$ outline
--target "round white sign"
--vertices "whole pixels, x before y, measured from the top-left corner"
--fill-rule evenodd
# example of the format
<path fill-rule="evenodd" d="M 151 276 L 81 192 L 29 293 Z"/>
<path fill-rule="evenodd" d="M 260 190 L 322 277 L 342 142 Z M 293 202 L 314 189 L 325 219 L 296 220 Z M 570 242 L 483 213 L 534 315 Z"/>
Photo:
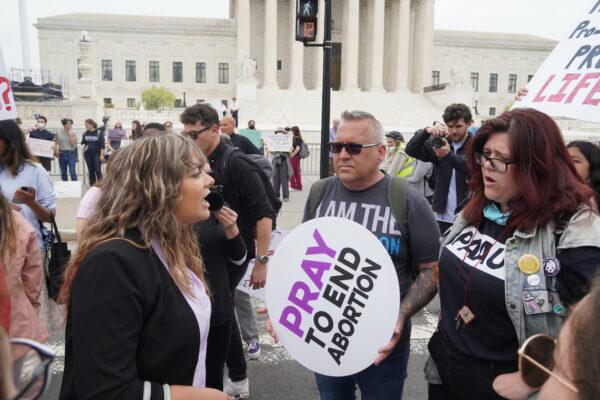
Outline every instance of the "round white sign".
<path fill-rule="evenodd" d="M 343 218 L 326 217 L 312 220 L 302 224 L 289 233 L 281 242 L 269 266 L 266 289 L 266 300 L 272 324 L 283 345 L 297 361 L 310 370 L 327 376 L 346 376 L 362 371 L 373 363 L 379 349 L 391 339 L 397 319 L 400 305 L 400 293 L 397 275 L 390 256 L 375 235 L 357 223 Z"/>

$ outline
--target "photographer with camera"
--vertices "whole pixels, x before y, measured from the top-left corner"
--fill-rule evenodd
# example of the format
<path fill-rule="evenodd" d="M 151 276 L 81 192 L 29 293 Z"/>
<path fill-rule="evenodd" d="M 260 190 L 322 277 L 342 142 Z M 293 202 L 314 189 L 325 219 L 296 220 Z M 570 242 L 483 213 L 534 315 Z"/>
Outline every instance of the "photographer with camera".
<path fill-rule="evenodd" d="M 417 131 L 406 147 L 406 153 L 410 156 L 422 161 L 431 162 L 435 165 L 437 171 L 435 189 L 433 199 L 433 208 L 441 233 L 445 232 L 453 223 L 455 216 L 461 209 L 464 202 L 468 196 L 468 186 L 469 172 L 464 154 L 472 135 L 467 131 L 473 122 L 472 115 L 469 107 L 463 104 L 452 104 L 445 109 L 443 116 L 444 124 L 438 123 L 421 130 Z"/>

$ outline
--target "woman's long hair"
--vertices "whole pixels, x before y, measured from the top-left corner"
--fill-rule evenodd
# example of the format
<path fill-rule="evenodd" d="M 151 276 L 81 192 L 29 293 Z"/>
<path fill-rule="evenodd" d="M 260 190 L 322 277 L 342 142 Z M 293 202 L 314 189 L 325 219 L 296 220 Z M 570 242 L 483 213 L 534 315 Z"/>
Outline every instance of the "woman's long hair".
<path fill-rule="evenodd" d="M 73 285 L 79 266 L 85 258 L 96 246 L 114 239 L 123 238 L 127 229 L 136 228 L 140 230 L 145 247 L 149 246 L 153 238 L 157 238 L 164 253 L 172 276 L 179 287 L 185 292 L 193 296 L 192 287 L 187 270 L 188 268 L 205 283 L 203 266 L 196 237 L 192 225 L 179 223 L 174 216 L 174 211 L 181 198 L 181 183 L 184 178 L 195 171 L 201 170 L 207 160 L 196 145 L 189 139 L 176 135 L 163 135 L 138 140 L 116 152 L 111 159 L 111 168 L 104 181 L 96 212 L 90 219 L 89 225 L 83 230 L 80 245 L 65 273 L 65 280 L 61 294 L 61 301 L 68 303 Z"/>
<path fill-rule="evenodd" d="M 506 226 L 508 230 L 524 229 L 525 230 L 544 225 L 552 221 L 557 222 L 563 217 L 574 213 L 583 202 L 591 207 L 594 194 L 591 189 L 581 181 L 570 159 L 558 126 L 548 115 L 533 109 L 515 109 L 483 123 L 471 142 L 467 151 L 471 176 L 470 180 L 471 198 L 463 212 L 465 219 L 473 225 L 478 225 L 483 218 L 483 209 L 491 201 L 485 197 L 482 169 L 475 160 L 473 152 L 482 152 L 485 144 L 492 135 L 498 133 L 505 133 L 510 136 L 512 165 L 520 194 L 510 202 L 511 215 Z"/>
<path fill-rule="evenodd" d="M 585 157 L 589 164 L 589 180 L 588 185 L 592 187 L 600 200 L 600 148 L 598 145 L 585 141 L 572 141 L 567 145 L 567 149 L 573 147 L 577 148 Z"/>
<path fill-rule="evenodd" d="M 142 130 L 143 132 L 142 126 L 139 120 L 133 120 L 132 123 L 133 125 L 134 123 L 135 127 L 132 131 L 132 135 L 130 139 L 135 140 L 142 137 Z"/>
<path fill-rule="evenodd" d="M 25 136 L 23 132 L 14 120 L 5 120 L 0 122 L 0 140 L 5 140 L 7 147 L 5 154 L 0 156 L 0 167 L 4 168 L 6 167 L 10 169 L 12 175 L 15 176 L 19 173 L 19 168 L 26 162 L 38 163 L 38 161 L 31 153 L 26 143 Z"/>
<path fill-rule="evenodd" d="M 298 126 L 293 126 L 290 128 L 293 133 L 293 137 L 300 137 L 302 140 L 302 136 L 300 130 Z"/>
<path fill-rule="evenodd" d="M 0 263 L 2 263 L 6 266 L 8 266 L 10 257 L 15 251 L 17 240 L 17 232 L 12 213 L 12 209 L 5 197 L 0 193 Z"/>

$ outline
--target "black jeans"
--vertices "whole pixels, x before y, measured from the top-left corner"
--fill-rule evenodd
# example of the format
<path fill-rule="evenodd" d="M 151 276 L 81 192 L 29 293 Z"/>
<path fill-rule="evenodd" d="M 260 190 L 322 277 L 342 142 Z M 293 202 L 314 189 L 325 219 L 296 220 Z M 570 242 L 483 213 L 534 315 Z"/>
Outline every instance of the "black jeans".
<path fill-rule="evenodd" d="M 432 337 L 429 343 L 429 351 L 437 367 L 442 381 L 442 385 L 429 384 L 428 395 L 429 400 L 476 400 L 485 399 L 497 400 L 504 399 L 493 390 L 493 381 L 499 375 L 518 371 L 518 360 L 500 362 L 480 359 L 462 353 L 452 346 L 443 332 L 436 332 Z"/>
<path fill-rule="evenodd" d="M 84 157 L 88 168 L 89 176 L 90 186 L 94 185 L 98 180 L 102 179 L 101 165 L 100 158 L 100 154 L 96 152 L 91 152 L 84 152 Z"/>
<path fill-rule="evenodd" d="M 226 363 L 229 373 L 229 378 L 235 382 L 244 380 L 247 376 L 246 373 L 247 367 L 246 360 L 243 348 L 241 336 L 238 323 L 234 312 L 232 321 L 230 343 L 229 351 L 227 355 Z"/>
<path fill-rule="evenodd" d="M 205 364 L 206 368 L 206 387 L 212 388 L 223 391 L 223 380 L 224 368 L 230 346 L 231 341 L 233 317 L 220 324 L 210 327 L 207 342 L 206 360 Z"/>

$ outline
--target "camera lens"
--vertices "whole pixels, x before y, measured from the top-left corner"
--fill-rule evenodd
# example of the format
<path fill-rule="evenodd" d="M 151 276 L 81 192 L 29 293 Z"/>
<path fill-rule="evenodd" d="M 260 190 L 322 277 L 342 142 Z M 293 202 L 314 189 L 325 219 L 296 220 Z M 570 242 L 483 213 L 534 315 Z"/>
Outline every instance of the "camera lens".
<path fill-rule="evenodd" d="M 209 203 L 209 211 L 212 212 L 217 212 L 221 210 L 223 208 L 224 204 L 224 199 L 222 195 L 218 192 L 216 191 L 211 191 L 206 197 L 206 199 Z"/>
<path fill-rule="evenodd" d="M 440 137 L 433 137 L 431 142 L 433 147 L 436 148 L 440 148 L 444 146 L 444 139 L 443 139 Z"/>

